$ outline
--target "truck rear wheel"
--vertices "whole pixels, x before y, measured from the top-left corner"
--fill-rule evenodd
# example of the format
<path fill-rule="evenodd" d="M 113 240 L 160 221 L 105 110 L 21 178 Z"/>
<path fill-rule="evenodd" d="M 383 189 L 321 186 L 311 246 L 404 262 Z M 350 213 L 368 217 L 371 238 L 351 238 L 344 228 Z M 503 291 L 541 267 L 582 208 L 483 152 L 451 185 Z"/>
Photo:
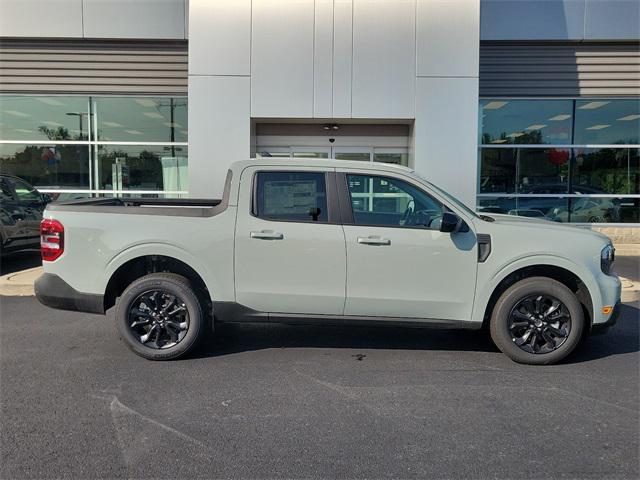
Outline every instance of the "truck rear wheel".
<path fill-rule="evenodd" d="M 498 348 L 513 360 L 519 363 L 540 365 L 557 363 L 571 353 L 579 343 L 584 327 L 584 316 L 582 308 L 574 293 L 562 283 L 547 277 L 532 277 L 521 280 L 510 287 L 499 297 L 492 313 L 490 324 L 491 337 Z"/>
<path fill-rule="evenodd" d="M 116 323 L 121 338 L 134 353 L 151 360 L 166 360 L 175 359 L 188 353 L 194 347 L 205 333 L 205 317 L 201 304 L 188 279 L 179 275 L 168 273 L 152 273 L 138 279 L 127 287 L 120 298 L 116 310 Z"/>

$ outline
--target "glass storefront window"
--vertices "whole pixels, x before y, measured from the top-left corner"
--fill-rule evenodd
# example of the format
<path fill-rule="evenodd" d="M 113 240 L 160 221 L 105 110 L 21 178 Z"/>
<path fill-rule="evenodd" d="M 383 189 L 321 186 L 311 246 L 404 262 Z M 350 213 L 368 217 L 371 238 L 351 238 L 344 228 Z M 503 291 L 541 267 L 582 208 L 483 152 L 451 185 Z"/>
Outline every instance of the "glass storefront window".
<path fill-rule="evenodd" d="M 569 165 L 571 153 L 569 149 L 560 149 L 553 148 L 549 149 L 522 149 L 518 151 L 517 186 L 518 193 L 539 194 L 567 193 L 569 185 Z"/>
<path fill-rule="evenodd" d="M 89 124 L 89 97 L 30 96 L 0 96 L 0 140 L 22 140 L 26 142 L 38 140 L 52 141 L 61 140 L 69 141 L 76 140 L 84 141 L 88 140 Z"/>
<path fill-rule="evenodd" d="M 478 207 L 480 211 L 528 216 L 540 215 L 552 221 L 579 223 L 636 223 L 640 217 L 640 199 L 632 197 L 640 194 L 640 117 L 640 99 L 598 99 L 541 100 L 485 99 L 480 101 L 481 111 L 479 162 L 479 186 Z M 504 134 L 510 127 L 517 135 Z M 553 108 L 560 108 L 559 113 L 550 115 Z M 536 122 L 528 128 L 521 125 Z M 561 146 L 544 146 L 551 143 Z M 551 195 L 568 195 L 555 198 Z"/>
<path fill-rule="evenodd" d="M 388 163 L 397 165 L 408 166 L 408 154 L 403 152 L 381 152 L 377 148 L 374 152 L 374 162 Z"/>
<path fill-rule="evenodd" d="M 572 100 L 480 100 L 480 144 L 569 144 L 571 140 L 572 110 Z"/>
<path fill-rule="evenodd" d="M 480 184 L 479 189 L 480 193 L 515 193 L 516 176 L 517 149 L 505 149 L 487 148 L 481 150 L 480 167 Z"/>
<path fill-rule="evenodd" d="M 38 187 L 59 187 L 90 188 L 90 174 L 89 149 L 88 145 L 56 145 L 0 144 L 0 172 L 17 176 Z"/>
<path fill-rule="evenodd" d="M 612 100 L 577 100 L 575 112 L 575 133 L 574 144 L 580 145 L 603 144 L 640 144 L 640 99 L 614 99 Z"/>
<path fill-rule="evenodd" d="M 187 126 L 187 98 L 130 97 L 104 97 L 93 99 L 97 130 L 97 141 L 118 141 L 177 142 L 187 142 L 188 137 Z"/>
<path fill-rule="evenodd" d="M 99 180 L 99 188 L 107 190 L 147 190 L 188 191 L 187 146 L 147 146 L 101 145 L 98 150 Z"/>
<path fill-rule="evenodd" d="M 638 189 L 638 160 L 637 149 L 613 149 L 609 148 L 599 149 L 583 149 L 577 148 L 575 152 L 575 160 L 572 175 L 572 183 L 575 189 L 580 188 L 583 193 L 601 194 L 605 193 L 620 194 L 635 194 L 640 193 Z M 637 152 L 633 156 L 632 152 Z"/>

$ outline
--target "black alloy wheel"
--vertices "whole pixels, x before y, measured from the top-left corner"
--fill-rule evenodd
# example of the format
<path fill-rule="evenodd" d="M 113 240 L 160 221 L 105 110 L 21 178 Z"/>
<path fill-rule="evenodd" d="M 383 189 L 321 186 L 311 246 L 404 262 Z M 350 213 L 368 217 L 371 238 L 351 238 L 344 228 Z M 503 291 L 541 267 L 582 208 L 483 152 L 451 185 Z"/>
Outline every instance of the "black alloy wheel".
<path fill-rule="evenodd" d="M 161 349 L 169 348 L 179 343 L 187 333 L 189 326 L 189 315 L 184 301 L 177 296 L 163 290 L 151 290 L 139 295 L 131 304 L 129 311 L 129 328 L 136 339 L 142 344 L 150 348 Z"/>
<path fill-rule="evenodd" d="M 559 348 L 568 339 L 571 329 L 571 315 L 566 305 L 556 298 L 545 294 L 529 295 L 518 302 L 512 309 L 509 316 L 509 327 L 513 341 L 519 348 L 528 353 L 543 354 L 551 352 Z"/>

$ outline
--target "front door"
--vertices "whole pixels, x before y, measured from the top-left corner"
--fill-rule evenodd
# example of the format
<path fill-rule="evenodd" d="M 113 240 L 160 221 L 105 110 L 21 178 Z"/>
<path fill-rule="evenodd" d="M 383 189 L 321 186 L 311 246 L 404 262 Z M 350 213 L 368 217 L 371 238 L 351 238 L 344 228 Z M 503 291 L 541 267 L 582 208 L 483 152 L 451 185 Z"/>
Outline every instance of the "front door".
<path fill-rule="evenodd" d="M 424 190 L 422 185 L 408 182 L 391 174 L 382 176 L 344 171 L 344 177 L 337 187 L 348 189 L 353 223 L 344 225 L 347 249 L 347 292 L 345 315 L 379 316 L 457 320 L 470 320 L 476 283 L 477 251 L 475 235 L 470 227 L 466 232 L 444 233 L 439 231 L 441 215 L 448 207 Z"/>
<path fill-rule="evenodd" d="M 346 269 L 345 241 L 343 229 L 339 223 L 336 203 L 334 170 L 329 168 L 287 167 L 266 166 L 246 168 L 241 175 L 235 243 L 236 297 L 238 303 L 261 312 L 341 315 L 344 309 Z"/>

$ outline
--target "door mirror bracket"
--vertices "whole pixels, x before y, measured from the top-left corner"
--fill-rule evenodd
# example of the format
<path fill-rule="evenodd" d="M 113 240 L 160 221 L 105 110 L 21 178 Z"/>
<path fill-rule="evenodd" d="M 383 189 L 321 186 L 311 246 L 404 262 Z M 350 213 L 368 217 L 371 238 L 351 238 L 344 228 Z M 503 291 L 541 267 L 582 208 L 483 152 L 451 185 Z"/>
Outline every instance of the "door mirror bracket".
<path fill-rule="evenodd" d="M 459 231 L 467 231 L 468 228 L 464 222 L 459 216 L 454 213 L 450 212 L 443 212 L 439 231 L 449 233 L 455 233 Z"/>

